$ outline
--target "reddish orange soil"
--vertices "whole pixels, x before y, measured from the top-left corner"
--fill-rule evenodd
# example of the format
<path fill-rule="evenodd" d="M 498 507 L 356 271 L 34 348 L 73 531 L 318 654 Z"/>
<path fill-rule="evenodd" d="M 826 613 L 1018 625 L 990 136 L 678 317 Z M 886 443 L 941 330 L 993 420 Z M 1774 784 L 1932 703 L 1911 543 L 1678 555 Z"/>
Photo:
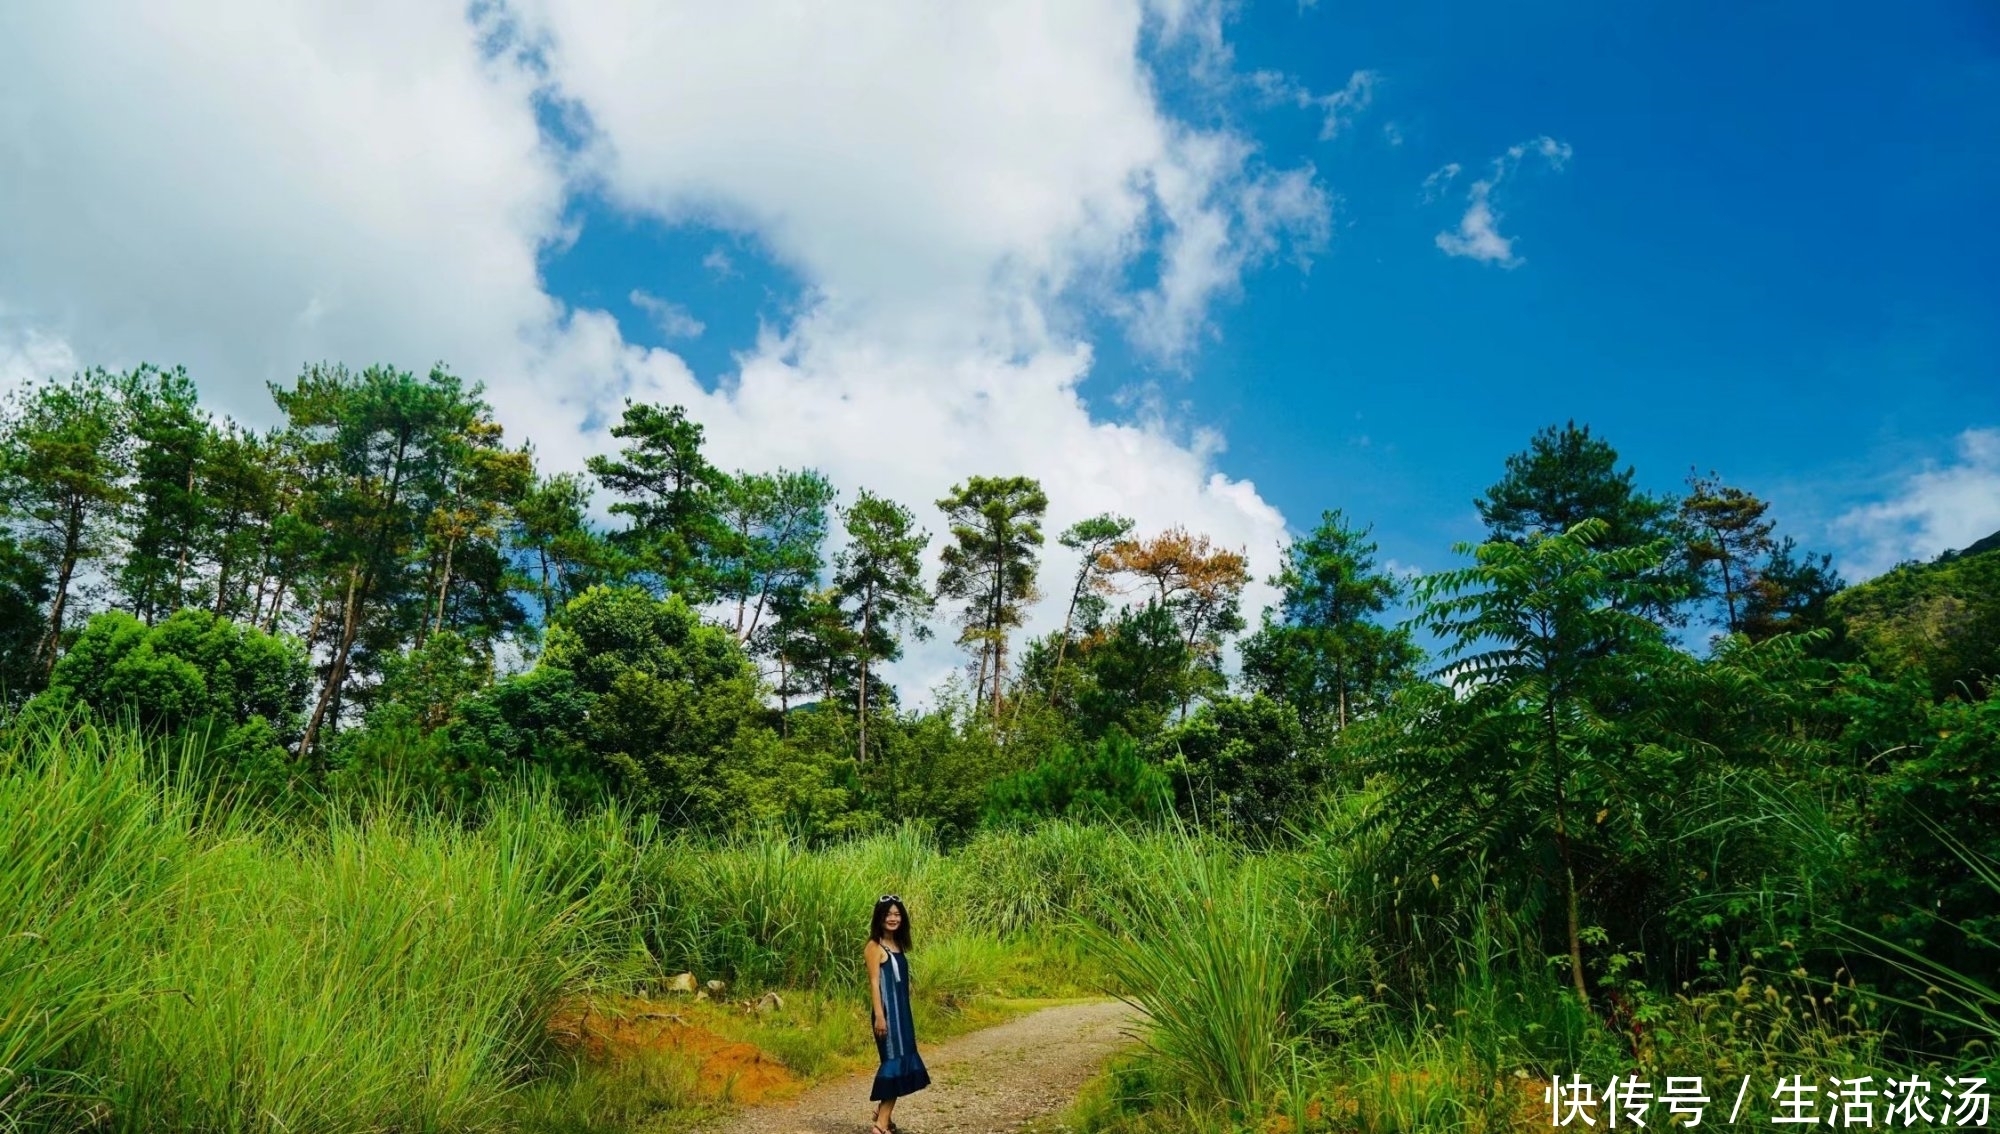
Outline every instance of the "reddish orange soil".
<path fill-rule="evenodd" d="M 790 1097 L 804 1085 L 784 1064 L 752 1044 L 728 1039 L 692 1021 L 687 1001 L 657 1002 L 631 998 L 618 998 L 589 1004 L 569 1004 L 560 1009 L 550 1021 L 550 1032 L 563 1042 L 580 1046 L 591 1060 L 614 1060 L 644 1051 L 679 1054 L 698 1066 L 697 1085 L 702 1096 L 748 1105 Z"/>

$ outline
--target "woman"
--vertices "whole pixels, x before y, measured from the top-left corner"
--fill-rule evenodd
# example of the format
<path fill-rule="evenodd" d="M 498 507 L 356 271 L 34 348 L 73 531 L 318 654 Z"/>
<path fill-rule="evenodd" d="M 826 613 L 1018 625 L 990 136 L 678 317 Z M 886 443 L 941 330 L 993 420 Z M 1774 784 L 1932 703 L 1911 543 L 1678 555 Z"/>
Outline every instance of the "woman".
<path fill-rule="evenodd" d="M 881 895 L 873 911 L 870 934 L 864 952 L 873 1005 L 873 1023 L 881 1064 L 869 1098 L 878 1103 L 869 1134 L 901 1134 L 891 1119 L 896 1099 L 929 1086 L 929 1075 L 916 1049 L 911 1009 L 908 958 L 911 937 L 908 914 L 897 894 Z"/>

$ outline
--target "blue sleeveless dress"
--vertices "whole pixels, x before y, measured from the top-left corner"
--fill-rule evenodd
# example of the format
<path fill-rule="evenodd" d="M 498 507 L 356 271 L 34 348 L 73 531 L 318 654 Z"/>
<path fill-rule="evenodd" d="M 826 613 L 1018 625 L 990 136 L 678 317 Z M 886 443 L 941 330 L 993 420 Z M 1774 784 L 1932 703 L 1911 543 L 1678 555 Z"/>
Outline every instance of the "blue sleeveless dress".
<path fill-rule="evenodd" d="M 888 952 L 878 969 L 880 989 L 887 1031 L 876 1039 L 881 1062 L 870 1096 L 871 1101 L 883 1101 L 912 1093 L 928 1086 L 931 1080 L 916 1048 L 909 990 L 909 971 L 907 957 L 900 952 Z"/>

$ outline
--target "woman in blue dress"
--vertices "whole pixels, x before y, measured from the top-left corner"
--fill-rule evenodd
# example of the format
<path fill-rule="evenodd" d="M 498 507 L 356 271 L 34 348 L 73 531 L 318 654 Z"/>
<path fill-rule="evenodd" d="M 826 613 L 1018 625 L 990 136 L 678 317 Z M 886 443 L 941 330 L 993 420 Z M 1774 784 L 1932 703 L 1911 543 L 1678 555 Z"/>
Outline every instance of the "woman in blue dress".
<path fill-rule="evenodd" d="M 873 1025 L 881 1063 L 869 1098 L 877 1103 L 870 1134 L 901 1134 L 891 1119 L 896 1099 L 929 1086 L 929 1076 L 916 1048 L 911 1010 L 908 956 L 911 938 L 908 913 L 897 894 L 882 895 L 874 909 L 865 955 L 868 981 L 873 1001 Z"/>

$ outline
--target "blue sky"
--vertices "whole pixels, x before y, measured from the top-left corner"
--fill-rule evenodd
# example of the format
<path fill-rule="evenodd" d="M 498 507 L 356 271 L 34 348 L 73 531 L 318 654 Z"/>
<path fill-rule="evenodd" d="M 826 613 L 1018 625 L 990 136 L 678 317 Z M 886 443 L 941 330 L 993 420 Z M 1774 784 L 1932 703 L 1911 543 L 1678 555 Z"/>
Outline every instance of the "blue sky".
<path fill-rule="evenodd" d="M 1773 500 L 1782 528 L 1859 577 L 2000 529 L 2000 234 L 2000 10 L 1985 0 L 1879 6 L 1795 2 L 1716 6 L 1179 0 L 823 0 L 593 0 L 289 0 L 0 6 L 0 386 L 85 365 L 184 364 L 215 406 L 250 423 L 272 420 L 266 387 L 313 361 L 449 367 L 484 384 L 502 422 L 552 469 L 581 469 L 628 398 L 687 405 L 725 467 L 818 466 L 848 498 L 863 486 L 910 504 L 935 533 L 934 501 L 965 475 L 1027 473 L 1048 485 L 1051 530 L 1103 509 L 1207 532 L 1269 573 L 1277 544 L 1331 507 L 1374 525 L 1384 556 L 1405 568 L 1439 569 L 1479 529 L 1470 503 L 1539 427 L 1574 417 L 1612 441 L 1656 492 L 1708 468 Z M 947 641 L 914 658 L 897 680 L 925 687 L 959 661 Z"/>
<path fill-rule="evenodd" d="M 1374 524 L 1387 557 L 1431 567 L 1480 530 L 1470 502 L 1539 426 L 1574 417 L 1610 439 L 1654 490 L 1675 491 L 1690 468 L 1711 469 L 1774 500 L 1786 530 L 1866 571 L 1880 557 L 1833 523 L 1846 511 L 1895 493 L 1912 468 L 1951 462 L 1963 431 L 2000 427 L 2000 233 L 1986 218 L 2000 185 L 2000 10 L 1970 2 L 1913 6 L 1892 20 L 1868 6 L 1760 5 L 1699 18 L 1676 6 L 1385 4 L 1248 4 L 1224 28 L 1239 73 L 1277 73 L 1313 98 L 1345 88 L 1356 71 L 1369 73 L 1370 98 L 1327 140 L 1320 108 L 1244 85 L 1222 97 L 1161 77 L 1171 107 L 1189 120 L 1220 119 L 1245 132 L 1273 163 L 1310 162 L 1335 196 L 1332 239 L 1304 271 L 1280 259 L 1253 272 L 1213 310 L 1197 349 L 1170 363 L 1146 356 L 1105 316 L 1087 323 L 1098 361 L 1082 388 L 1099 416 L 1119 415 L 1118 393 L 1144 386 L 1227 438 L 1220 468 L 1248 480 L 1298 528 L 1331 506 Z M 583 200 L 578 242 L 547 257 L 545 273 L 555 295 L 616 311 L 627 338 L 678 350 L 707 384 L 725 380 L 762 325 L 783 323 L 799 301 L 801 280 L 740 235 L 704 225 L 633 221 Z M 1511 266 L 1446 255 L 1434 241 L 1464 214 L 1467 190 L 1509 147 L 1548 136 L 1571 150 L 1560 170 L 1527 157 L 1491 190 L 1517 262 Z M 672 297 L 706 328 L 698 338 L 663 333 L 631 292 Z M 1454 191 L 1426 201 L 1424 179 L 1452 162 L 1462 167 Z"/>

